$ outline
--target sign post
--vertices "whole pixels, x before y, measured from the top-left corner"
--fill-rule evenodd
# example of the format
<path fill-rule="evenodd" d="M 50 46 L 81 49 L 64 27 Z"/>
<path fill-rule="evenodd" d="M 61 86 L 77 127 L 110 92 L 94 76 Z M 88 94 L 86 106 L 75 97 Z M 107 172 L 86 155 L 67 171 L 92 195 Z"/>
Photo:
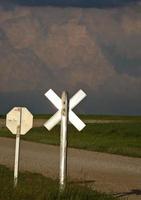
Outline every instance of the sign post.
<path fill-rule="evenodd" d="M 61 125 L 60 142 L 60 189 L 61 191 L 65 188 L 67 175 L 67 132 L 68 116 L 68 97 L 66 92 L 63 92 L 62 95 L 62 103 L 61 120 Z"/>
<path fill-rule="evenodd" d="M 22 108 L 19 108 L 20 113 L 20 117 L 19 124 L 17 127 L 16 141 L 15 150 L 15 157 L 14 172 L 14 187 L 16 187 L 18 182 L 18 176 L 19 166 L 19 162 L 20 148 L 20 140 L 21 126 L 22 112 Z"/>
<path fill-rule="evenodd" d="M 60 171 L 59 175 L 60 191 L 64 190 L 66 185 L 67 173 L 67 129 L 68 121 L 69 121 L 80 131 L 86 126 L 77 116 L 72 110 L 72 109 L 86 97 L 86 94 L 81 90 L 78 91 L 70 100 L 69 102 L 68 97 L 68 96 L 66 92 L 63 92 L 62 94 L 62 98 L 58 97 L 54 91 L 50 89 L 45 95 L 54 105 L 58 110 L 44 125 L 48 130 L 50 130 L 57 124 L 61 121 L 61 125 L 60 142 Z"/>
<path fill-rule="evenodd" d="M 22 107 L 15 107 L 7 114 L 6 119 L 6 125 L 9 130 L 14 134 L 16 134 L 15 154 L 14 172 L 14 187 L 16 187 L 18 182 L 18 178 L 19 164 L 20 146 L 20 135 L 24 135 L 32 128 L 33 124 L 33 117 L 32 115 L 26 108 Z"/>

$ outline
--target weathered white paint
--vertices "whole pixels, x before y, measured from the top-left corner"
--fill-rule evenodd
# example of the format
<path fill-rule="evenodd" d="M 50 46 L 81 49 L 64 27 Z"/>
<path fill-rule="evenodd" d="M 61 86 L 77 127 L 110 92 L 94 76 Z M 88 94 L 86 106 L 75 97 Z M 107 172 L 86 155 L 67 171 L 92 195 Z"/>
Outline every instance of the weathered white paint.
<path fill-rule="evenodd" d="M 81 90 L 78 91 L 69 101 L 68 98 L 67 92 L 63 92 L 62 94 L 62 98 L 60 98 L 55 94 L 53 90 L 50 89 L 45 95 L 53 104 L 58 110 L 44 125 L 48 130 L 50 130 L 57 124 L 61 121 L 61 125 L 60 142 L 60 171 L 59 175 L 60 185 L 60 191 L 64 190 L 65 188 L 67 176 L 67 131 L 68 119 L 80 132 L 85 126 L 85 125 L 77 116 L 72 110 L 77 104 L 81 102 L 81 100 L 85 98 L 86 96 L 86 94 Z"/>
<path fill-rule="evenodd" d="M 14 134 L 16 134 L 15 154 L 14 172 L 14 187 L 16 187 L 18 182 L 18 177 L 19 165 L 20 147 L 20 135 L 24 135 L 32 128 L 33 124 L 33 117 L 31 113 L 24 107 L 15 107 L 7 114 L 6 119 L 6 125 L 9 130 Z"/>
<path fill-rule="evenodd" d="M 29 112 L 27 108 L 23 107 L 15 107 L 7 114 L 6 119 L 6 125 L 9 130 L 14 134 L 17 134 L 17 129 L 21 121 L 20 135 L 24 135 L 32 128 L 33 124 L 33 115 Z M 21 115 L 21 108 L 22 110 L 22 118 Z"/>
<path fill-rule="evenodd" d="M 66 92 L 63 92 L 62 95 L 62 102 L 61 119 L 61 125 L 60 142 L 60 191 L 64 190 L 66 184 L 67 174 L 67 132 L 68 116 L 68 97 Z"/>
<path fill-rule="evenodd" d="M 86 94 L 81 90 L 80 90 L 70 99 L 69 104 L 68 120 L 80 131 L 86 126 L 77 116 L 72 110 L 75 106 L 81 102 L 86 96 Z M 45 95 L 53 104 L 58 110 L 44 125 L 48 130 L 50 130 L 61 121 L 61 111 L 62 107 L 61 98 L 57 96 L 55 92 L 54 91 L 50 89 Z"/>

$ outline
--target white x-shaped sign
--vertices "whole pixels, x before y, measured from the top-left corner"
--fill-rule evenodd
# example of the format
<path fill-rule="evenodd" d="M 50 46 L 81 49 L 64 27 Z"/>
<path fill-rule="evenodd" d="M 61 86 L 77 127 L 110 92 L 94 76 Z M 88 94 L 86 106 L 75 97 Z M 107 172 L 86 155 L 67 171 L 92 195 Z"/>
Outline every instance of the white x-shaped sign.
<path fill-rule="evenodd" d="M 43 125 L 49 130 L 51 130 L 54 126 L 60 122 L 61 118 L 62 102 L 60 97 L 51 89 L 44 95 L 52 102 L 52 104 L 59 110 Z M 69 104 L 69 109 L 68 118 L 71 123 L 80 131 L 86 126 L 78 117 L 72 110 L 75 106 L 81 102 L 86 96 L 86 94 L 81 90 L 80 90 L 70 99 Z"/>

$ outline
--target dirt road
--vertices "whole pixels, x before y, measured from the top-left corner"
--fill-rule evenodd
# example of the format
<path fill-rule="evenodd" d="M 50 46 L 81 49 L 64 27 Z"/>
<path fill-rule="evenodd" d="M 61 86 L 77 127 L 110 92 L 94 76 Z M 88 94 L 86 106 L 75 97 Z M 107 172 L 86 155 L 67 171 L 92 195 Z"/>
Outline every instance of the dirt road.
<path fill-rule="evenodd" d="M 110 192 L 116 196 L 120 196 L 127 197 L 131 200 L 141 200 L 141 158 L 130 158 L 126 157 L 94 152 L 73 149 L 69 149 L 68 153 L 69 157 L 68 162 L 68 172 L 69 180 L 73 182 L 83 183 L 84 182 L 90 185 L 94 188 L 101 191 Z M 21 141 L 21 154 L 20 171 L 29 171 L 39 173 L 49 177 L 56 178 L 58 177 L 59 161 L 59 148 L 51 145 L 47 145 L 29 142 Z M 4 138 L 0 138 L 0 150 L 1 154 L 0 159 L 0 163 L 8 166 L 13 168 L 14 158 L 14 154 L 15 140 L 11 139 Z"/>

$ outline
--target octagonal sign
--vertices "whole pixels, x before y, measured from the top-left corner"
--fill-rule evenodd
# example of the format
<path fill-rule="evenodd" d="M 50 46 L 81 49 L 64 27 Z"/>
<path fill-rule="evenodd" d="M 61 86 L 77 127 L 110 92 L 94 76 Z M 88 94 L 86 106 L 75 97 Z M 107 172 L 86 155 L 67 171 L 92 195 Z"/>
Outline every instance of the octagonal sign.
<path fill-rule="evenodd" d="M 20 135 L 24 135 L 32 128 L 33 124 L 33 115 L 29 112 L 27 108 L 23 107 L 15 107 L 7 114 L 6 119 L 6 125 L 9 130 L 14 134 L 18 134 L 19 133 Z"/>

